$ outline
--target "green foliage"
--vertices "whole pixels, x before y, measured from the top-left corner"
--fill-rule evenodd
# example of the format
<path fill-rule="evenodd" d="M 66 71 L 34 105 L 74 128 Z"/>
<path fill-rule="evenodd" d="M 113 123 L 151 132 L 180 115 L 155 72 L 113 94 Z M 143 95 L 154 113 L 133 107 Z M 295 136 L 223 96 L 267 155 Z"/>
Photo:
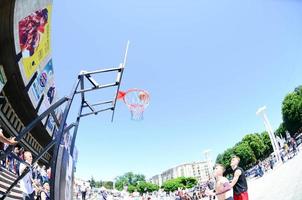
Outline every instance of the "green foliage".
<path fill-rule="evenodd" d="M 231 173 L 231 169 L 230 165 L 231 157 L 235 154 L 234 152 L 234 148 L 228 148 L 228 149 L 223 152 L 223 153 L 218 155 L 216 160 L 216 164 L 217 163 L 224 165 L 226 169 L 226 174 Z"/>
<path fill-rule="evenodd" d="M 254 155 L 257 160 L 261 158 L 265 149 L 265 145 L 261 138 L 261 136 L 257 133 L 253 134 L 249 134 L 243 137 L 242 142 L 244 142 L 248 144 L 253 152 Z"/>
<path fill-rule="evenodd" d="M 236 155 L 240 157 L 240 163 L 239 165 L 245 169 L 246 169 L 252 166 L 256 161 L 256 157 L 252 149 L 247 142 L 242 142 L 240 143 L 234 147 L 234 151 L 235 155 Z"/>
<path fill-rule="evenodd" d="M 226 174 L 232 173 L 230 167 L 231 156 L 235 154 L 241 158 L 240 164 L 243 168 L 247 169 L 255 164 L 257 160 L 262 160 L 266 158 L 273 152 L 273 148 L 270 139 L 268 132 L 264 132 L 260 134 L 257 133 L 253 134 L 249 134 L 243 137 L 244 138 L 233 147 L 226 150 L 221 154 L 217 155 L 216 162 L 222 164 L 226 167 Z M 280 137 L 286 137 L 286 131 L 289 131 L 292 137 L 297 133 L 302 132 L 302 85 L 295 88 L 294 92 L 287 95 L 284 99 L 282 103 L 282 109 L 283 121 L 280 125 L 276 131 L 276 135 Z"/>
<path fill-rule="evenodd" d="M 295 93 L 301 96 L 302 96 L 302 85 L 301 85 L 297 87 L 296 87 L 294 91 Z"/>
<path fill-rule="evenodd" d="M 96 181 L 95 186 L 97 188 L 101 188 L 103 186 L 103 182 L 101 181 Z"/>
<path fill-rule="evenodd" d="M 103 186 L 107 189 L 113 189 L 113 182 L 111 181 L 107 181 L 103 182 L 102 186 Z"/>
<path fill-rule="evenodd" d="M 192 177 L 180 177 L 181 181 L 181 183 L 185 185 L 186 188 L 192 188 L 197 185 L 198 182 L 197 182 L 196 178 Z"/>
<path fill-rule="evenodd" d="M 182 188 L 183 189 L 187 188 L 191 188 L 197 185 L 197 180 L 195 178 L 191 177 L 181 177 L 173 179 L 172 179 L 165 182 L 162 187 L 166 192 L 172 192 L 178 190 L 178 188 Z"/>
<path fill-rule="evenodd" d="M 281 123 L 275 132 L 277 136 L 279 136 L 281 138 L 286 138 L 286 131 L 287 131 L 285 127 L 284 123 Z"/>
<path fill-rule="evenodd" d="M 294 136 L 294 134 L 298 132 L 298 131 L 302 126 L 302 94 L 301 96 L 299 92 L 295 92 L 288 94 L 283 101 L 282 106 L 282 111 L 284 126 L 289 132 L 292 135 L 290 136 Z M 300 89 L 296 89 L 299 91 L 300 91 Z"/>
<path fill-rule="evenodd" d="M 136 186 L 132 185 L 129 185 L 128 188 L 128 192 L 131 193 L 135 192 L 136 190 Z"/>
<path fill-rule="evenodd" d="M 159 190 L 159 186 L 158 185 L 146 182 L 139 182 L 136 188 L 137 188 L 137 191 L 142 194 L 146 192 L 153 192 Z"/>
<path fill-rule="evenodd" d="M 96 182 L 94 178 L 92 176 L 90 180 L 89 179 L 90 184 L 90 187 L 94 188 L 96 186 Z"/>
<path fill-rule="evenodd" d="M 171 192 L 178 190 L 178 188 L 180 188 L 184 189 L 185 187 L 182 183 L 174 179 L 173 179 L 166 181 L 163 185 L 163 187 L 164 191 L 168 192 L 172 191 Z"/>
<path fill-rule="evenodd" d="M 124 186 L 128 185 L 128 190 L 130 185 L 136 187 L 138 183 L 142 181 L 145 182 L 145 176 L 141 174 L 135 174 L 132 172 L 128 172 L 123 175 L 116 178 L 115 186 L 117 190 L 123 190 Z"/>
<path fill-rule="evenodd" d="M 264 132 L 260 134 L 257 133 L 253 134 L 249 134 L 243 137 L 244 138 L 233 147 L 226 150 L 221 154 L 218 155 L 215 162 L 224 165 L 226 169 L 225 175 L 231 174 L 232 170 L 230 164 L 231 159 L 233 155 L 235 155 L 239 156 L 241 160 L 239 165 L 245 169 L 247 169 L 255 164 L 258 159 L 262 159 L 261 160 L 265 158 L 272 152 L 272 148 L 268 134 Z"/>

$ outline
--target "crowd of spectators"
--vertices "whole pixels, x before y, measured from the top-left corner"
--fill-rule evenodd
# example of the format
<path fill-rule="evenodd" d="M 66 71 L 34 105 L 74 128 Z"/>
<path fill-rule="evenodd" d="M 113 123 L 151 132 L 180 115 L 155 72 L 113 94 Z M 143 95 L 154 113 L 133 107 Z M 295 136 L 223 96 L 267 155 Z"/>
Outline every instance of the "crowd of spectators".
<path fill-rule="evenodd" d="M 32 154 L 16 144 L 15 138 L 6 138 L 3 134 L 0 128 L 0 150 L 6 150 L 9 145 L 15 145 L 12 153 L 7 156 L 5 160 L 0 161 L 1 166 L 17 176 L 21 175 L 27 166 L 30 166 L 30 170 L 20 181 L 20 187 L 22 194 L 24 200 L 50 200 L 50 191 L 49 182 L 51 174 L 51 168 L 48 168 L 44 165 L 40 165 L 37 163 L 32 163 Z"/>

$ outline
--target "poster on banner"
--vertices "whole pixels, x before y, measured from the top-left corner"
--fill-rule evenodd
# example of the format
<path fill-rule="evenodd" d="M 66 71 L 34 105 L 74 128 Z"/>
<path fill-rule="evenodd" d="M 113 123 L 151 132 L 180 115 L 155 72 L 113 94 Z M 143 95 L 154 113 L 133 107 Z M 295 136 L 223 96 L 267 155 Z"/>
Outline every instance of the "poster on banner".
<path fill-rule="evenodd" d="M 46 124 L 46 129 L 50 135 L 51 136 L 53 136 L 54 130 L 57 127 L 58 128 L 56 125 L 54 118 L 53 119 L 52 115 L 49 115 L 49 119 L 48 117 Z M 61 121 L 62 117 L 62 115 L 63 111 L 59 108 L 55 110 L 55 114 L 59 122 Z"/>
<path fill-rule="evenodd" d="M 54 128 L 55 128 L 55 122 L 53 117 L 51 116 L 53 115 L 49 115 L 49 117 L 46 122 L 46 128 L 47 132 L 51 135 L 49 136 L 52 136 Z"/>
<path fill-rule="evenodd" d="M 21 62 L 20 69 L 21 69 L 24 81 L 26 82 L 31 79 L 33 75 L 37 70 L 41 64 L 49 55 L 51 51 L 50 42 L 50 36 L 51 32 L 50 28 L 51 20 L 51 14 L 52 6 L 48 4 L 48 6 L 40 9 L 33 12 L 29 15 L 20 20 L 18 24 L 18 28 L 19 32 L 18 31 L 19 40 L 20 52 L 18 56 Z"/>
<path fill-rule="evenodd" d="M 33 82 L 29 90 L 29 96 L 35 108 L 36 108 L 39 102 L 43 95 L 44 93 L 44 97 L 43 102 L 47 108 L 48 106 L 52 104 L 55 96 L 55 92 L 54 75 L 53 69 L 52 60 L 49 60 L 49 61 L 41 71 L 39 71 L 37 76 Z"/>

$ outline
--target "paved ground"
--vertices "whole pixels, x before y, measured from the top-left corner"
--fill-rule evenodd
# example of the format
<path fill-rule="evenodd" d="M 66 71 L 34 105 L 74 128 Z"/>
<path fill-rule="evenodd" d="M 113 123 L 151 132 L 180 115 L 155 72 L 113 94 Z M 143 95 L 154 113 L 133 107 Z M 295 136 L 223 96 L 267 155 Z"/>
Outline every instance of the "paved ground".
<path fill-rule="evenodd" d="M 249 181 L 249 192 L 250 200 L 302 200 L 302 151 L 298 155 L 284 164 L 279 165 L 276 169 L 271 171 L 266 174 L 261 178 L 254 180 Z"/>
<path fill-rule="evenodd" d="M 249 194 L 250 200 L 302 200 L 302 149 L 297 156 L 283 164 L 278 165 L 274 170 L 268 172 L 261 178 L 250 180 L 248 184 L 249 188 Z M 98 196 L 94 196 L 88 200 L 92 200 L 101 199 Z"/>

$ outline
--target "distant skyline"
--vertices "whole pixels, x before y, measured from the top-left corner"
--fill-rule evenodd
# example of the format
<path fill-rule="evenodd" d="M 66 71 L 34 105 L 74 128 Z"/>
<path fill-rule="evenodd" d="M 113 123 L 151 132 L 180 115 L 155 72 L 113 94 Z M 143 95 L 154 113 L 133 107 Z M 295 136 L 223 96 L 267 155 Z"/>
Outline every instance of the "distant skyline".
<path fill-rule="evenodd" d="M 127 1 L 116 0 L 108 1 L 92 0 L 88 2 L 67 1 L 54 1 L 52 20 L 52 43 L 53 63 L 57 88 L 61 96 L 69 93 L 79 71 L 117 66 L 122 62 L 127 39 L 131 42 L 121 89 L 139 88 L 148 90 L 151 95 L 151 102 L 144 115 L 144 120 L 139 122 L 131 121 L 128 109 L 122 102 L 118 102 L 114 122 L 110 124 L 110 112 L 81 120 L 76 144 L 79 150 L 79 155 L 76 176 L 88 179 L 92 176 L 98 180 L 110 180 L 129 171 L 140 173 L 150 177 L 178 164 L 201 160 L 203 150 L 212 148 L 212 159 L 215 160 L 217 155 L 240 140 L 245 134 L 266 131 L 262 121 L 255 113 L 259 107 L 266 105 L 268 117 L 275 130 L 282 121 L 281 110 L 281 103 L 286 94 L 294 90 L 296 86 L 301 85 L 302 63 L 302 1 L 269 0 L 197 1 L 192 0 L 140 1 L 131 0 Z M 77 111 L 76 105 L 72 110 L 71 117 L 75 118 Z M 95 100 L 99 100 L 101 94 L 95 94 L 90 97 Z"/>

